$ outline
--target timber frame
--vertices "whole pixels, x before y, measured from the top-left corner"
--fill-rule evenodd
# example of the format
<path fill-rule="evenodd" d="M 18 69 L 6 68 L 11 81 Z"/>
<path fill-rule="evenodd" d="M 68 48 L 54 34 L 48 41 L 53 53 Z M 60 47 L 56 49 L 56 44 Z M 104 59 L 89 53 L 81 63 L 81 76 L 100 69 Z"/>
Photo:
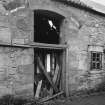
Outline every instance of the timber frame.
<path fill-rule="evenodd" d="M 8 44 L 0 43 L 0 46 L 10 47 L 14 47 L 27 48 L 43 48 L 50 49 L 48 48 L 52 49 L 56 49 L 63 50 L 67 48 L 67 45 L 61 44 L 60 45 L 54 44 L 49 44 L 41 43 L 31 42 L 33 43 L 25 44 Z"/>
<path fill-rule="evenodd" d="M 34 47 L 35 61 L 35 69 L 34 67 L 35 71 L 33 72 L 37 72 L 37 67 L 38 67 L 38 71 L 41 73 L 38 73 L 40 74 L 36 73 L 36 75 L 33 76 L 37 78 L 38 78 L 37 75 L 39 75 L 39 79 L 41 74 L 41 77 L 43 74 L 46 79 L 42 78 L 37 81 L 33 80 L 35 81 L 34 88 L 35 86 L 34 91 L 34 95 L 39 97 L 36 98 L 39 98 L 44 96 L 43 95 L 41 96 L 42 95 L 39 96 L 40 93 L 44 94 L 43 90 L 44 88 L 46 92 L 45 94 L 51 90 L 54 92 L 51 95 L 57 94 L 61 91 L 63 91 L 67 93 L 69 93 L 65 91 L 69 89 L 65 89 L 69 87 L 67 86 L 66 85 L 66 62 L 67 64 L 66 57 L 66 50 L 68 46 L 67 45 L 65 41 L 65 35 L 61 37 L 61 40 L 59 36 L 59 45 L 58 43 L 54 44 L 50 44 L 45 42 L 45 43 L 39 41 L 38 43 L 34 39 L 34 42 L 32 42 L 28 45 L 31 46 L 33 49 Z M 57 62 L 59 58 L 60 63 L 56 62 L 54 71 L 53 75 L 51 76 L 49 76 L 53 73 L 50 72 L 47 72 L 46 63 L 45 59 L 46 60 L 45 56 L 49 53 L 55 53 L 57 54 L 59 52 L 58 56 L 56 56 L 57 58 L 56 57 Z M 53 81 L 54 77 L 56 77 L 56 81 L 55 82 Z M 58 63 L 59 68 L 57 71 L 57 64 Z M 48 97 L 50 95 L 45 95 L 44 97 Z M 63 20 L 66 18 L 64 17 L 61 19 Z M 42 82 L 46 81 L 47 83 L 47 84 Z M 50 88 L 49 86 L 48 84 L 50 84 Z M 40 12 L 44 13 L 43 11 Z M 51 67 L 50 70 L 52 71 Z M 38 10 L 37 10 L 35 11 L 40 11 Z M 45 86 L 43 86 L 44 83 Z M 38 94 L 35 93 L 39 92 L 38 93 Z M 59 35 L 60 37 L 60 32 Z M 34 35 L 33 37 L 35 38 Z M 60 29 L 59 31 L 61 31 Z M 42 84 L 42 88 L 41 87 Z M 39 90 L 38 88 L 39 86 Z M 49 52 L 50 51 L 52 52 Z"/>
<path fill-rule="evenodd" d="M 45 69 L 40 61 L 40 58 L 38 58 L 39 62 L 39 66 L 40 64 L 42 66 L 41 70 L 43 71 L 41 72 L 45 72 L 44 73 L 47 78 L 47 79 L 51 85 L 54 90 L 56 94 L 61 91 L 61 93 L 66 93 L 67 95 L 68 90 L 67 92 L 68 88 L 67 90 L 68 87 L 66 81 L 67 80 L 66 75 L 66 64 L 67 66 L 66 62 L 67 63 L 66 59 L 67 59 L 66 55 L 67 47 L 69 47 L 65 44 L 57 44 L 59 45 L 55 44 L 50 44 L 40 43 L 32 42 L 28 44 L 8 44 L 0 43 L 0 46 L 9 47 L 25 48 L 40 49 L 44 50 L 42 49 L 59 50 L 61 52 L 60 59 L 62 62 L 61 61 L 62 68 L 61 73 L 58 75 L 61 76 L 60 84 L 58 85 L 60 85 L 60 89 L 57 88 L 54 84 L 50 78 L 47 74 L 46 70 Z M 33 82 L 34 84 L 34 80 L 33 78 Z"/>
<path fill-rule="evenodd" d="M 67 60 L 66 53 L 67 49 L 67 45 L 61 44 L 60 45 L 54 44 L 45 44 L 39 43 L 39 46 L 38 43 L 34 43 L 31 45 L 35 50 L 36 48 L 35 53 L 36 53 L 38 49 L 41 50 L 39 49 L 44 50 L 42 49 L 50 50 L 55 51 L 53 50 L 58 50 L 60 53 L 60 57 L 61 65 L 60 63 L 61 66 L 59 72 L 58 70 L 59 73 L 57 75 L 58 81 L 57 79 L 56 84 L 54 83 L 48 74 L 40 58 L 40 57 L 37 56 L 37 62 L 39 66 L 40 70 L 45 76 L 47 80 L 50 84 L 53 89 L 54 93 L 56 94 L 61 91 L 65 91 L 63 92 L 67 94 L 68 86 L 65 85 L 67 85 L 66 82 L 66 64 L 67 66 L 66 62 L 67 64 L 66 58 Z M 59 89 L 58 89 L 57 85 L 59 84 Z M 36 66 L 37 65 L 35 62 L 35 66 Z M 36 71 L 36 67 L 35 68 Z M 59 82 L 60 80 L 60 84 Z"/>

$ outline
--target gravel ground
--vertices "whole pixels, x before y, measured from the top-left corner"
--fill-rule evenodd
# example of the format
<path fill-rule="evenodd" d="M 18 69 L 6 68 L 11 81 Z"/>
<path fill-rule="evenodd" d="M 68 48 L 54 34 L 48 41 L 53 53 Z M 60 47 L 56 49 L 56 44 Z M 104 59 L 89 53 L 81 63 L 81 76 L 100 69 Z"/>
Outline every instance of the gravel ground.
<path fill-rule="evenodd" d="M 105 105 L 105 94 L 99 94 L 101 95 L 97 95 L 82 97 L 74 98 L 70 99 L 72 98 L 66 99 L 60 99 L 52 101 L 49 102 L 44 104 L 45 105 Z"/>
<path fill-rule="evenodd" d="M 26 102 L 25 100 L 19 98 L 18 100 L 18 98 L 14 98 L 9 96 L 4 97 L 1 99 L 0 100 L 0 105 L 105 105 L 105 93 L 103 93 L 101 94 L 90 95 L 84 96 L 80 95 L 80 96 L 65 98 L 64 97 L 60 98 L 60 96 L 58 99 L 54 99 L 48 102 L 39 104 L 38 102 L 37 104 L 35 100 L 34 104 L 32 101 L 27 102 L 29 101 Z M 26 104 L 24 104 L 25 101 Z"/>
<path fill-rule="evenodd" d="M 82 98 L 82 97 L 71 99 L 73 100 L 68 99 L 70 100 L 64 100 L 66 101 L 61 104 L 64 105 L 105 105 L 105 94 L 101 95 L 89 96 Z M 60 104 L 59 103 L 59 105 L 60 105 Z"/>

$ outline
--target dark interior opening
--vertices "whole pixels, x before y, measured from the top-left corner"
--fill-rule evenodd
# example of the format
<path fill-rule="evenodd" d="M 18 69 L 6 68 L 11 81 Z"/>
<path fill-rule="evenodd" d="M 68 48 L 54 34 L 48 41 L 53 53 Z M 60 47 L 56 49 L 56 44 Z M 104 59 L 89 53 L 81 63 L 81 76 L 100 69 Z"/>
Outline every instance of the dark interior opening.
<path fill-rule="evenodd" d="M 53 44 L 59 44 L 60 42 L 60 25 L 62 21 L 63 17 L 63 16 L 57 14 L 52 12 L 46 11 L 36 10 L 38 11 L 34 11 L 34 42 L 44 43 Z"/>

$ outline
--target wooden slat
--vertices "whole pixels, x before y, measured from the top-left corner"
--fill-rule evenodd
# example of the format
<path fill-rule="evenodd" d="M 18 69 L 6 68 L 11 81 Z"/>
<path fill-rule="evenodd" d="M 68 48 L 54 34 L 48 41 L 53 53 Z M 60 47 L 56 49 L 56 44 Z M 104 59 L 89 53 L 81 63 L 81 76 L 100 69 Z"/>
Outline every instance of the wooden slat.
<path fill-rule="evenodd" d="M 39 96 L 41 89 L 42 84 L 42 80 L 40 81 L 39 81 L 36 91 L 35 98 L 39 98 Z"/>
<path fill-rule="evenodd" d="M 58 89 L 54 84 L 47 73 L 47 72 L 44 67 L 39 57 L 38 58 L 38 64 L 40 69 L 44 74 L 47 79 L 53 88 L 55 92 L 58 92 Z"/>
<path fill-rule="evenodd" d="M 49 96 L 51 96 L 53 95 L 53 88 L 51 87 L 49 91 L 48 90 Z"/>
<path fill-rule="evenodd" d="M 56 67 L 55 72 L 53 79 L 53 80 L 54 85 L 56 81 L 58 76 L 59 70 L 59 65 L 57 63 Z"/>
<path fill-rule="evenodd" d="M 69 95 L 69 49 L 65 49 L 67 50 L 63 53 L 66 53 L 63 55 L 67 56 L 65 58 L 65 62 L 66 60 L 65 64 L 66 68 L 65 66 L 66 69 L 66 72 L 64 78 L 66 78 L 66 80 L 64 84 L 66 85 L 66 89 L 65 90 L 67 98 Z"/>
<path fill-rule="evenodd" d="M 57 75 L 57 78 L 55 84 L 57 87 L 58 85 L 59 84 L 60 84 L 61 72 L 60 67 Z"/>
<path fill-rule="evenodd" d="M 39 99 L 39 103 L 42 103 L 50 100 L 53 99 L 58 96 L 63 94 L 65 92 L 62 91 L 50 97 L 46 97 L 41 99 L 40 101 Z"/>
<path fill-rule="evenodd" d="M 40 48 L 47 48 L 50 49 L 48 48 L 53 49 L 63 49 L 67 48 L 67 45 L 63 44 L 51 44 L 39 43 L 32 43 L 28 45 Z"/>

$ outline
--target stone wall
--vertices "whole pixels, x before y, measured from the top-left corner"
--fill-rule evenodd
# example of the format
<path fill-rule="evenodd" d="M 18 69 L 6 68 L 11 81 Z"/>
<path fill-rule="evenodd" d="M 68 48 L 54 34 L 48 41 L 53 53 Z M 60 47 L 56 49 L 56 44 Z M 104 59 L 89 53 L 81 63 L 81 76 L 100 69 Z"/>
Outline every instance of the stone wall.
<path fill-rule="evenodd" d="M 12 13 L 8 10 L 2 8 L 0 11 L 0 43 L 9 44 L 28 44 L 33 41 L 33 12 L 31 11 L 40 9 L 41 10 L 46 10 L 50 11 L 55 12 L 65 17 L 61 25 L 61 31 L 60 36 L 65 36 L 65 43 L 67 43 L 69 47 L 68 47 L 67 51 L 68 51 L 67 61 L 68 67 L 64 73 L 65 73 L 64 79 L 65 86 L 64 84 L 62 85 L 67 87 L 64 88 L 68 89 L 69 93 L 73 91 L 77 91 L 84 90 L 94 89 L 100 84 L 104 82 L 105 74 L 105 70 L 104 66 L 103 66 L 102 70 L 96 71 L 98 70 L 91 71 L 89 65 L 90 61 L 88 49 L 88 45 L 93 45 L 104 46 L 105 42 L 105 24 L 104 17 L 100 16 L 96 14 L 93 14 L 87 11 L 69 6 L 56 2 L 49 0 L 29 0 L 29 8 L 24 8 Z M 25 95 L 33 95 L 33 86 L 34 58 L 34 54 L 33 49 L 29 48 L 7 47 L 1 46 L 0 49 L 0 95 L 10 94 Z M 104 65 L 104 60 L 103 59 L 103 63 Z"/>
<path fill-rule="evenodd" d="M 104 88 L 104 86 L 105 71 L 104 62 L 105 62 L 104 57 L 105 56 L 103 53 L 103 65 L 102 70 L 90 70 L 90 58 L 89 45 L 93 45 L 98 47 L 97 48 L 101 47 L 104 51 L 105 39 L 105 22 L 104 17 L 98 16 L 99 15 L 94 15 L 90 13 L 81 11 L 81 16 L 78 15 L 77 12 L 76 10 L 74 13 L 75 17 L 77 15 L 78 20 L 77 20 L 73 17 L 69 18 L 71 19 L 66 19 L 66 25 L 65 23 L 66 28 L 64 29 L 65 31 L 67 44 L 69 45 L 68 52 L 68 57 L 69 55 L 68 62 L 69 62 L 68 67 L 68 71 L 66 75 L 68 80 L 69 93 L 77 91 L 83 91 L 92 90 L 96 91 L 98 87 L 99 88 L 103 90 L 105 90 L 101 88 Z M 78 23 L 77 25 L 75 24 Z"/>
<path fill-rule="evenodd" d="M 33 90 L 34 72 L 34 54 L 33 49 L 29 48 L 10 47 L 4 46 L 0 46 L 0 96 L 8 94 L 21 95 L 28 95 L 33 96 L 34 90 Z M 26 8 L 23 8 L 12 13 L 9 11 L 11 10 L 9 7 L 14 6 L 11 4 L 7 5 L 8 7 L 9 8 L 4 8 L 4 7 L 2 3 L 0 1 L 0 44 L 10 45 L 15 44 L 27 44 L 33 41 L 33 19 L 32 11 Z M 16 7 L 12 8 L 15 9 L 15 8 Z"/>
<path fill-rule="evenodd" d="M 51 2 L 48 0 L 44 0 L 40 1 L 36 0 L 36 2 L 33 1 L 35 0 L 31 0 L 30 3 L 30 8 L 32 9 L 36 9 L 47 10 L 55 12 L 65 17 L 64 21 L 63 22 L 61 25 L 61 36 L 65 36 L 65 40 L 68 45 L 69 45 L 67 54 L 68 54 L 67 58 L 68 62 L 67 61 L 68 67 L 68 69 L 66 69 L 64 81 L 65 81 L 66 85 L 64 85 L 66 89 L 68 89 L 69 92 L 67 93 L 71 93 L 74 91 L 79 91 L 83 90 L 83 91 L 92 89 L 95 90 L 100 84 L 104 82 L 105 75 L 104 60 L 104 54 L 103 57 L 103 66 L 102 70 L 97 71 L 97 70 L 90 71 L 90 57 L 88 49 L 89 44 L 90 45 L 95 45 L 100 47 L 104 46 L 105 40 L 105 24 L 104 17 L 94 13 L 94 14 L 91 12 L 89 12 L 86 10 L 81 9 L 70 6 L 65 5 L 58 2 Z"/>
<path fill-rule="evenodd" d="M 21 95 L 21 94 L 25 95 L 29 94 L 27 95 L 33 95 L 33 74 L 34 66 L 33 62 L 34 58 L 33 60 L 34 57 L 32 49 L 18 48 L 2 47 L 0 47 L 0 95 L 11 94 Z"/>

